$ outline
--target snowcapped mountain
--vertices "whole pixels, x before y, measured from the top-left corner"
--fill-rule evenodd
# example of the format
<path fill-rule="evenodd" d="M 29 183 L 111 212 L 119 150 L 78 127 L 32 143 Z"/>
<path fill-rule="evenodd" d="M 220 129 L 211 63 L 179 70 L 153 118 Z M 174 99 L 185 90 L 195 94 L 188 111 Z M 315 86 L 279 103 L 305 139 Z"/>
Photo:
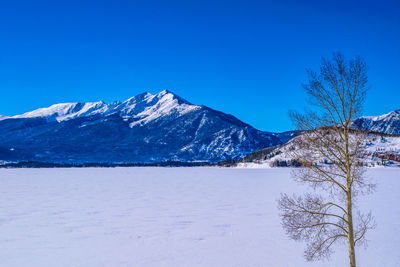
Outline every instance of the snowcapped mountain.
<path fill-rule="evenodd" d="M 144 93 L 133 97 L 123 102 L 114 102 L 109 104 L 102 102 L 56 104 L 46 108 L 42 108 L 29 112 L 11 117 L 0 117 L 0 160 L 11 161 L 35 161 L 63 163 L 117 163 L 179 161 L 191 162 L 202 161 L 214 162 L 229 159 L 238 159 L 254 151 L 267 147 L 280 144 L 290 138 L 292 133 L 276 134 L 260 131 L 230 115 L 212 109 L 205 106 L 194 105 L 180 97 L 165 90 L 157 94 Z"/>
<path fill-rule="evenodd" d="M 393 111 L 387 114 L 382 115 L 378 116 L 368 116 L 359 118 L 354 121 L 354 125 L 356 128 L 368 131 L 377 132 L 396 135 L 400 135 L 400 108 L 399 110 Z"/>

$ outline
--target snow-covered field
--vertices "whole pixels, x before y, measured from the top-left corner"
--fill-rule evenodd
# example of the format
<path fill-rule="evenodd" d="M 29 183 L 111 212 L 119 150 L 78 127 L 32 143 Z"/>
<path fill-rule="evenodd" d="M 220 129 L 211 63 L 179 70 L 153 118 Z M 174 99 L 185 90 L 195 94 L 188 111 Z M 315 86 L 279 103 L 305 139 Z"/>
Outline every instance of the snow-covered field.
<path fill-rule="evenodd" d="M 219 266 L 348 266 L 346 248 L 344 244 L 336 246 L 336 252 L 328 262 L 306 263 L 302 256 L 304 245 L 288 239 L 281 228 L 276 202 L 281 192 L 298 192 L 305 189 L 290 180 L 290 169 L 188 168 L 95 168 L 91 169 L 0 169 L 0 267 L 19 267 L 108 266 L 112 267 L 133 266 Z M 371 209 L 377 221 L 377 228 L 368 235 L 370 242 L 367 248 L 358 248 L 357 253 L 358 266 L 400 266 L 400 168 L 373 168 L 366 173 L 378 183 L 377 193 L 363 197 L 359 204 L 362 209 Z"/>

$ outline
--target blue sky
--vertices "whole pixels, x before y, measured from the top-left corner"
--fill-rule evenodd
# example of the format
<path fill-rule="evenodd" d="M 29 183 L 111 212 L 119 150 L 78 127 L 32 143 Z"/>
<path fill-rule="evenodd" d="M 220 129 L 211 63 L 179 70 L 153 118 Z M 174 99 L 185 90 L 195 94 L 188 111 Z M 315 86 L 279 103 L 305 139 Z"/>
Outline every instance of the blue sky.
<path fill-rule="evenodd" d="M 13 115 L 60 102 L 106 101 L 123 100 L 145 91 L 155 93 L 164 89 L 171 90 L 194 104 L 202 104 L 231 114 L 259 129 L 271 131 L 281 131 L 293 129 L 286 112 L 291 109 L 302 109 L 306 103 L 301 84 L 306 81 L 306 68 L 318 69 L 321 56 L 330 57 L 333 51 L 340 51 L 347 57 L 362 56 L 369 66 L 370 89 L 364 111 L 364 115 L 379 115 L 400 108 L 400 5 L 398 1 L 169 1 L 18 1 L 2 1 L 0 12 L 0 115 Z"/>

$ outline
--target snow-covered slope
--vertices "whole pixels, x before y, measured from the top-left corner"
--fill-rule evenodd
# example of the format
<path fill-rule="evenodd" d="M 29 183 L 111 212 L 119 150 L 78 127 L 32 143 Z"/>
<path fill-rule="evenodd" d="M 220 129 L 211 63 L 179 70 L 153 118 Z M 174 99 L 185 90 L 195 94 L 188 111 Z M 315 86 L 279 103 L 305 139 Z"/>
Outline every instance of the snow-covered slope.
<path fill-rule="evenodd" d="M 400 109 L 383 115 L 377 116 L 370 116 L 362 117 L 354 121 L 354 125 L 355 127 L 363 130 L 383 133 L 396 135 L 400 135 Z"/>
<path fill-rule="evenodd" d="M 282 135 L 259 131 L 247 124 L 230 115 L 209 108 L 205 106 L 194 105 L 169 91 L 165 90 L 157 94 L 144 93 L 133 97 L 123 102 L 115 102 L 108 104 L 101 102 L 58 104 L 0 120 L 0 160 L 78 163 L 88 162 L 105 163 L 182 161 L 220 161 L 228 159 L 238 159 L 254 151 L 273 145 L 280 144 L 289 137 L 286 133 Z"/>
<path fill-rule="evenodd" d="M 8 116 L 0 115 L 0 120 L 3 120 L 9 118 Z"/>
<path fill-rule="evenodd" d="M 29 112 L 11 117 L 16 119 L 21 118 L 45 118 L 49 121 L 57 121 L 59 122 L 76 118 L 81 117 L 89 116 L 97 114 L 104 114 L 108 109 L 108 105 L 103 102 L 89 102 L 87 103 L 66 103 L 56 104 L 46 108 L 42 108 Z"/>
<path fill-rule="evenodd" d="M 375 166 L 379 165 L 392 166 L 400 166 L 400 136 L 389 136 L 382 134 L 371 133 L 366 136 L 362 146 L 363 163 L 367 166 Z M 300 149 L 298 145 L 302 136 L 300 135 L 292 139 L 287 143 L 282 145 L 261 150 L 247 156 L 237 165 L 240 167 L 278 167 L 295 166 L 297 163 L 293 161 L 293 151 Z"/>

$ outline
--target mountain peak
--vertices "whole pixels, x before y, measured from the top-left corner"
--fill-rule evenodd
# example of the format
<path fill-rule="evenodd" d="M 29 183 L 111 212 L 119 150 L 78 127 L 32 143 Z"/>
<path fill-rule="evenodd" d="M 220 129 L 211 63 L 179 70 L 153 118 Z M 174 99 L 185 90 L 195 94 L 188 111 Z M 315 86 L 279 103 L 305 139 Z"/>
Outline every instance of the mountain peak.
<path fill-rule="evenodd" d="M 131 97 L 122 103 L 129 102 L 134 102 L 134 101 L 146 99 L 153 96 L 153 95 L 146 91 L 147 92 L 144 92 L 140 94 L 136 95 L 132 97 Z"/>
<path fill-rule="evenodd" d="M 190 102 L 183 98 L 171 91 L 166 89 L 165 89 L 157 94 L 156 95 L 157 98 L 162 99 L 162 98 L 170 100 L 170 101 L 177 100 L 179 104 L 183 104 L 192 105 Z"/>
<path fill-rule="evenodd" d="M 135 119 L 130 125 L 131 128 L 137 125 L 142 125 L 159 118 L 165 116 L 175 114 L 173 115 L 179 116 L 196 109 L 200 108 L 199 106 L 193 105 L 187 101 L 173 93 L 167 90 L 164 90 L 154 95 L 146 92 L 133 97 L 122 103 L 121 108 L 121 116 L 127 119 Z"/>
<path fill-rule="evenodd" d="M 166 89 L 163 90 L 156 95 L 160 95 L 173 94 L 174 96 L 174 93 Z"/>

